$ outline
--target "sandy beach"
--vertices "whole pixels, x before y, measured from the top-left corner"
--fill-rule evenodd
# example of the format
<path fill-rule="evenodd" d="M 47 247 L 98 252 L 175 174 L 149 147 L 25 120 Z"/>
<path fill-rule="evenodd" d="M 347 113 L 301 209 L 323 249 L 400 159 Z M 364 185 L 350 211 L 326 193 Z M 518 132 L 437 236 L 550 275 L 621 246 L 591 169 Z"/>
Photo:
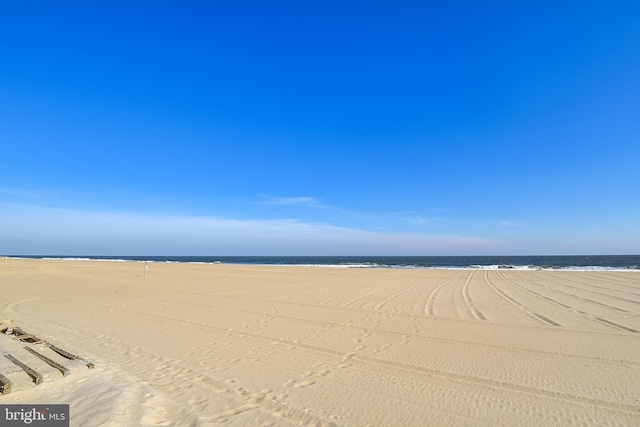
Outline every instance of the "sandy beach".
<path fill-rule="evenodd" d="M 10 259 L 0 265 L 0 319 L 85 359 L 69 361 L 44 346 L 41 352 L 69 367 L 69 376 L 23 355 L 42 372 L 43 380 L 38 386 L 9 359 L 0 360 L 0 371 L 13 383 L 11 393 L 0 396 L 0 404 L 27 403 L 70 403 L 71 426 L 203 426 L 220 424 L 248 426 L 444 426 L 550 426 L 555 425 L 640 426 L 640 272 L 588 272 L 497 270 L 365 269 L 162 263 L 150 263 L 145 278 L 144 263 L 126 262 Z M 1 335 L 1 352 L 18 353 L 25 344 L 8 335 Z M 87 369 L 85 361 L 93 362 L 95 369 Z"/>

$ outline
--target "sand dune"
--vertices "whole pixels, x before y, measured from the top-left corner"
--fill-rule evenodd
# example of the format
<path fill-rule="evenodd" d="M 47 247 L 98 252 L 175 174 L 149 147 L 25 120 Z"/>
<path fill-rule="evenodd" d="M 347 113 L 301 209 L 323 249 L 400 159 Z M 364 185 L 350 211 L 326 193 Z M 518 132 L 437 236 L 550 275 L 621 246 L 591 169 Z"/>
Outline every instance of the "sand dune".
<path fill-rule="evenodd" d="M 37 386 L 9 360 L 0 361 L 0 371 L 14 382 L 12 393 L 0 397 L 0 403 L 71 403 L 71 426 L 237 425 L 460 426 L 640 425 L 640 272 L 607 272 L 362 269 L 150 263 L 146 278 L 142 263 L 10 259 L 7 264 L 0 264 L 0 320 L 13 318 L 14 324 L 95 363 L 95 369 L 67 360 L 71 373 L 64 377 L 53 368 L 43 368 L 44 382 Z M 0 342 L 3 352 L 18 351 L 21 344 L 5 335 Z"/>

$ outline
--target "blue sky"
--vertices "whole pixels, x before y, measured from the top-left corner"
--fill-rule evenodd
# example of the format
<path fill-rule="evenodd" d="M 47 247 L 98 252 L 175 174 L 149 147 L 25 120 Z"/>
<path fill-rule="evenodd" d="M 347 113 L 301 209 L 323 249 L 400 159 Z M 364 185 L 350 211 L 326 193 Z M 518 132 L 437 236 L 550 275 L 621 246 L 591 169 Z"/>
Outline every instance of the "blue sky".
<path fill-rule="evenodd" d="M 0 252 L 11 254 L 176 255 L 358 255 L 639 254 L 640 248 L 640 4 L 634 1 L 293 2 L 210 1 L 102 2 L 5 1 L 0 4 Z"/>

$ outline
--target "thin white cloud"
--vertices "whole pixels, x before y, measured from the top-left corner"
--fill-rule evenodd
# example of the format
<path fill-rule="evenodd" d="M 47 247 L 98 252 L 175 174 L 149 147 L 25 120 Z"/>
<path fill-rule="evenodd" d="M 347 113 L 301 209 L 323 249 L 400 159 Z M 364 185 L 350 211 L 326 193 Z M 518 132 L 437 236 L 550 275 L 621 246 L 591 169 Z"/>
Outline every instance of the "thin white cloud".
<path fill-rule="evenodd" d="M 361 218 L 366 221 L 388 223 L 392 221 L 397 224 L 400 223 L 421 226 L 429 226 L 439 224 L 448 223 L 449 221 L 446 217 L 433 215 L 428 213 L 416 211 L 395 211 L 393 212 L 385 212 L 376 214 L 366 213 L 358 213 L 353 215 Z"/>
<path fill-rule="evenodd" d="M 43 208 L 12 204 L 0 204 L 0 252 L 9 254 L 94 255 L 308 255 L 437 255 L 499 252 L 504 244 L 497 240 L 451 235 L 437 235 L 417 233 L 388 233 L 362 230 L 319 223 L 302 222 L 290 219 L 270 220 L 243 220 L 209 217 L 171 216 L 124 213 L 111 213 Z"/>
<path fill-rule="evenodd" d="M 266 200 L 262 203 L 270 205 L 291 206 L 296 206 L 315 207 L 313 208 L 322 207 L 327 207 L 320 202 L 317 198 L 313 197 L 273 197 Z"/>

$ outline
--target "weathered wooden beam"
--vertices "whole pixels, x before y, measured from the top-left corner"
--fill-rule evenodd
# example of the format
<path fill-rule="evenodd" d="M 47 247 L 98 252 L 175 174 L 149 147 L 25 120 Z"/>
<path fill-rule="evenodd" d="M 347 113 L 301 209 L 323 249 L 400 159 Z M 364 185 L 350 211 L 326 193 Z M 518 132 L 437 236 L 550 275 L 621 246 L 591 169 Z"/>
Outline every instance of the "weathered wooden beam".
<path fill-rule="evenodd" d="M 46 344 L 54 351 L 64 357 L 70 360 L 81 360 L 86 363 L 87 368 L 92 369 L 96 366 L 93 363 L 86 360 L 78 356 L 68 352 L 50 343 Z"/>
<path fill-rule="evenodd" d="M 22 362 L 20 361 L 10 354 L 5 354 L 5 357 L 18 366 L 24 370 L 33 380 L 36 385 L 40 384 L 43 378 L 42 375 Z"/>
<path fill-rule="evenodd" d="M 66 358 L 70 360 L 75 360 L 79 359 L 79 356 L 70 353 L 50 343 L 48 343 L 48 347 L 55 352 Z"/>
<path fill-rule="evenodd" d="M 29 334 L 24 331 L 21 328 L 17 327 L 13 329 L 13 334 L 17 339 L 21 341 L 25 341 L 31 343 L 41 343 L 44 341 L 31 334 Z"/>
<path fill-rule="evenodd" d="M 40 353 L 32 348 L 28 347 L 24 347 L 25 349 L 42 360 L 46 363 L 58 370 L 65 376 L 69 374 L 69 369 Z"/>
<path fill-rule="evenodd" d="M 10 380 L 2 374 L 0 374 L 0 394 L 5 395 L 10 393 L 11 392 L 12 384 Z"/>

